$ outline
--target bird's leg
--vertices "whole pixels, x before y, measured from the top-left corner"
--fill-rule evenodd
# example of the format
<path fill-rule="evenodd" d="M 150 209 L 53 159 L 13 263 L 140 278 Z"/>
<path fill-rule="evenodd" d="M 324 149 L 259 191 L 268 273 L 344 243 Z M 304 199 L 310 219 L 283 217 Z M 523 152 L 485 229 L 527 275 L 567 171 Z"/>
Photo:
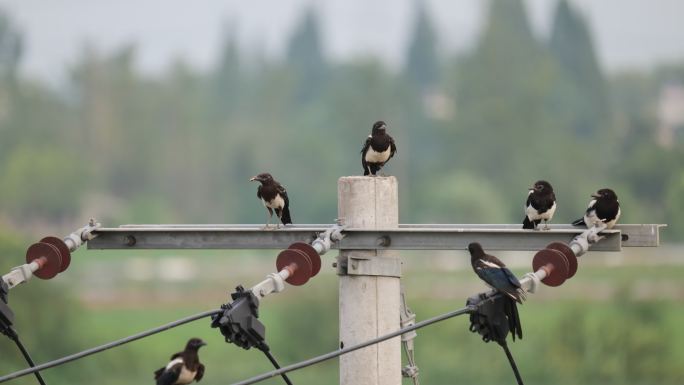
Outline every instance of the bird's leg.
<path fill-rule="evenodd" d="M 261 229 L 264 230 L 269 230 L 270 228 L 270 222 L 272 217 L 272 213 L 270 209 L 268 211 L 267 221 L 266 225 Z"/>
<path fill-rule="evenodd" d="M 280 211 L 276 213 L 278 217 L 278 221 L 276 223 L 276 229 L 279 229 L 282 222 L 282 220 L 283 210 L 281 209 Z"/>
<path fill-rule="evenodd" d="M 550 230 L 550 227 L 548 225 L 548 220 L 546 219 L 544 219 L 544 226 L 543 230 L 548 231 Z"/>

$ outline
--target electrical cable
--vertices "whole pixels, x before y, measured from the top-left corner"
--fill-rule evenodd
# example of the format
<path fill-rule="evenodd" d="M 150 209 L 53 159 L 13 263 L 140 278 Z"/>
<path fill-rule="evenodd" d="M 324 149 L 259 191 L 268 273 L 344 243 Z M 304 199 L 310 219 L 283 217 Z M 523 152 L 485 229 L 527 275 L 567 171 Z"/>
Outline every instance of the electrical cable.
<path fill-rule="evenodd" d="M 270 352 L 269 350 L 261 350 L 267 357 L 276 369 L 280 369 L 281 367 L 280 366 L 274 357 Z M 285 382 L 289 385 L 293 385 L 289 378 L 288 377 L 285 373 L 282 373 L 281 375 Z"/>
<path fill-rule="evenodd" d="M 510 351 L 508 348 L 507 344 L 504 340 L 504 344 L 500 344 L 504 350 L 511 366 L 517 381 L 518 385 L 524 385 L 516 364 Z"/>
<path fill-rule="evenodd" d="M 331 352 L 272 371 L 232 384 L 235 385 L 250 385 L 273 377 L 279 375 L 300 369 L 343 355 L 387 340 L 401 335 L 407 332 L 419 329 L 444 320 L 476 311 L 478 307 L 470 305 L 464 308 L 443 314 L 417 323 L 413 325 L 379 337 L 345 348 Z"/>
<path fill-rule="evenodd" d="M 35 364 L 30 355 L 28 351 L 21 342 L 18 334 L 15 329 L 10 326 L 7 330 L 7 335 L 10 339 L 14 341 L 20 351 L 31 368 L 35 367 Z M 46 384 L 39 371 L 35 371 L 34 374 L 41 385 L 46 385 Z"/>
<path fill-rule="evenodd" d="M 94 354 L 135 341 L 182 325 L 199 319 L 208 317 L 212 315 L 221 313 L 222 309 L 215 309 L 196 314 L 192 316 L 186 317 L 150 330 L 135 334 L 125 338 L 102 345 L 67 356 L 30 368 L 22 370 L 0 377 L 0 383 L 4 382 L 46 369 L 62 365 L 85 357 Z"/>

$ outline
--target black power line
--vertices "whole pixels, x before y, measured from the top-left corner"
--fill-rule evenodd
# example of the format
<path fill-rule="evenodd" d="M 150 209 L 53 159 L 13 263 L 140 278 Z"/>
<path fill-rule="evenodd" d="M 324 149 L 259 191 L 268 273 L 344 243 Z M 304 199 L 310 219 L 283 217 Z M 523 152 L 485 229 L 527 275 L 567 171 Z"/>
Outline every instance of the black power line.
<path fill-rule="evenodd" d="M 426 326 L 458 316 L 470 313 L 477 310 L 477 306 L 467 306 L 467 307 L 440 315 L 417 323 L 413 325 L 379 337 L 348 347 L 335 351 L 331 352 L 272 371 L 251 378 L 232 385 L 250 385 L 286 373 L 307 367 L 366 347 L 375 344 L 379 343 L 398 336 L 407 332 L 419 329 Z"/>
<path fill-rule="evenodd" d="M 27 350 L 21 342 L 19 338 L 18 334 L 14 328 L 9 327 L 6 332 L 7 336 L 12 340 L 13 340 L 31 368 L 35 367 L 35 364 Z M 34 372 L 34 373 L 38 381 L 41 385 L 46 385 L 46 384 L 39 371 Z"/>
<path fill-rule="evenodd" d="M 186 317 L 150 330 L 135 334 L 131 336 L 70 355 L 62 358 L 19 371 L 0 377 L 0 383 L 8 381 L 17 378 L 46 369 L 62 365 L 85 357 L 94 354 L 135 341 L 182 325 L 187 323 L 214 315 L 223 312 L 219 309 L 215 309 L 196 314 L 192 316 Z"/>

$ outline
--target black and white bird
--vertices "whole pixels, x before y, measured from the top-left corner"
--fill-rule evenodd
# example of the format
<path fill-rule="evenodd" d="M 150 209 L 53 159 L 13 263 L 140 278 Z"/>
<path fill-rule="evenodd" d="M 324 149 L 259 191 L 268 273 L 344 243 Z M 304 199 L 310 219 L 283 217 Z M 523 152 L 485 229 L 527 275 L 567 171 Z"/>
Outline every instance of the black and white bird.
<path fill-rule="evenodd" d="M 481 245 L 476 242 L 468 244 L 468 250 L 471 256 L 471 266 L 480 279 L 484 281 L 487 285 L 503 294 L 508 301 L 505 307 L 509 323 L 511 333 L 518 336 L 518 338 L 522 338 L 522 332 L 516 302 L 521 304 L 526 298 L 525 292 L 520 283 L 513 273 L 509 270 L 503 262 L 493 255 L 486 254 Z"/>
<path fill-rule="evenodd" d="M 556 199 L 553 188 L 549 182 L 542 180 L 535 182 L 533 187 L 530 188 L 526 202 L 525 209 L 525 217 L 523 221 L 523 229 L 536 229 L 540 222 L 543 220 L 545 224 L 544 230 L 549 230 L 548 221 L 552 219 L 556 209 Z"/>
<path fill-rule="evenodd" d="M 575 226 L 584 226 L 591 227 L 602 222 L 605 224 L 607 229 L 612 228 L 618 220 L 621 214 L 619 202 L 616 194 L 612 189 L 604 188 L 591 195 L 592 199 L 589 203 L 588 207 L 583 218 L 578 219 L 571 224 Z"/>
<path fill-rule="evenodd" d="M 386 131 L 387 126 L 384 121 L 378 121 L 373 124 L 371 135 L 369 135 L 361 151 L 362 157 L 362 164 L 364 171 L 364 176 L 368 175 L 375 176 L 380 169 L 393 157 L 396 152 L 396 146 L 394 140 Z"/>
<path fill-rule="evenodd" d="M 257 181 L 261 183 L 257 190 L 257 197 L 261 199 L 269 214 L 267 220 L 266 229 L 270 227 L 271 218 L 274 210 L 283 225 L 292 224 L 289 207 L 289 199 L 285 188 L 268 173 L 261 173 L 251 178 L 250 181 Z M 276 229 L 280 225 L 276 223 Z"/>
<path fill-rule="evenodd" d="M 154 373 L 157 385 L 184 385 L 189 384 L 195 381 L 199 382 L 203 377 L 205 369 L 204 365 L 200 363 L 198 353 L 199 348 L 206 345 L 204 341 L 198 338 L 192 338 L 187 343 L 185 349 L 181 352 L 176 353 L 172 355 L 170 361 L 166 366 L 159 369 Z"/>

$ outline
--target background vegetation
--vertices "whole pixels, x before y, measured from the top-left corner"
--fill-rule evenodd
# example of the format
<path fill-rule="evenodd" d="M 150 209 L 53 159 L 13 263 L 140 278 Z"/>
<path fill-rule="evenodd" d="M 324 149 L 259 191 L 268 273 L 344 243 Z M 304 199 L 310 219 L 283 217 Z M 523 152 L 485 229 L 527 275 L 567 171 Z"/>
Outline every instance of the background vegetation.
<path fill-rule="evenodd" d="M 520 221 L 527 187 L 539 178 L 554 184 L 560 205 L 553 222 L 566 223 L 581 215 L 591 192 L 608 185 L 617 191 L 623 206 L 623 222 L 670 224 L 663 236 L 674 243 L 684 241 L 684 143 L 681 122 L 663 140 L 661 108 L 666 89 L 684 84 L 684 62 L 664 64 L 650 71 L 605 74 L 598 62 L 587 20 L 564 0 L 558 2 L 549 36 L 534 36 L 521 1 L 491 0 L 486 25 L 471 50 L 452 57 L 443 56 L 429 13 L 418 4 L 404 68 L 394 72 L 373 58 L 335 63 L 323 54 L 320 20 L 312 9 L 305 13 L 290 39 L 285 57 L 275 60 L 243 54 L 231 33 L 225 36 L 220 59 L 209 72 L 196 72 L 180 59 L 162 76 L 146 76 L 136 71 L 136 48 L 132 45 L 108 53 L 87 45 L 69 71 L 68 85 L 58 88 L 18 75 L 24 45 L 20 26 L 7 14 L 0 14 L 0 272 L 21 262 L 24 247 L 40 235 L 62 233 L 94 217 L 109 225 L 128 223 L 260 223 L 264 216 L 248 177 L 267 170 L 288 187 L 295 223 L 330 223 L 336 216 L 336 179 L 361 173 L 359 150 L 374 120 L 386 119 L 400 151 L 384 171 L 400 178 L 401 222 L 499 223 Z M 681 267 L 678 247 L 647 254 L 595 256 L 567 286 L 534 298 L 522 307 L 525 339 L 512 348 L 525 379 L 532 384 L 681 384 L 684 349 Z M 220 305 L 237 283 L 253 284 L 273 268 L 271 253 L 110 253 L 79 251 L 68 274 L 50 282 L 33 282 L 10 293 L 21 336 L 40 362 Z M 49 384 L 92 384 L 151 383 L 153 371 L 190 336 L 201 336 L 211 343 L 201 354 L 209 367 L 206 384 L 227 384 L 270 368 L 260 353 L 225 345 L 217 332 L 201 322 L 45 373 Z M 336 278 L 328 270 L 305 290 L 293 289 L 263 303 L 263 318 L 274 353 L 287 364 L 337 347 Z M 465 319 L 456 319 L 422 331 L 416 345 L 423 384 L 511 383 L 512 376 L 500 350 L 468 333 Z M 464 255 L 456 252 L 438 256 L 408 255 L 406 285 L 412 305 L 421 319 L 461 306 L 467 296 L 483 288 L 462 263 Z M 338 369 L 334 361 L 293 375 L 296 384 L 336 383 Z M 0 340 L 0 373 L 7 373 L 25 366 L 9 340 Z M 523 273 L 531 255 L 524 254 L 518 272 Z M 151 261 L 160 262 L 160 272 L 150 267 Z M 28 376 L 15 384 L 34 383 Z M 186 275 L 173 276 L 174 266 Z"/>

